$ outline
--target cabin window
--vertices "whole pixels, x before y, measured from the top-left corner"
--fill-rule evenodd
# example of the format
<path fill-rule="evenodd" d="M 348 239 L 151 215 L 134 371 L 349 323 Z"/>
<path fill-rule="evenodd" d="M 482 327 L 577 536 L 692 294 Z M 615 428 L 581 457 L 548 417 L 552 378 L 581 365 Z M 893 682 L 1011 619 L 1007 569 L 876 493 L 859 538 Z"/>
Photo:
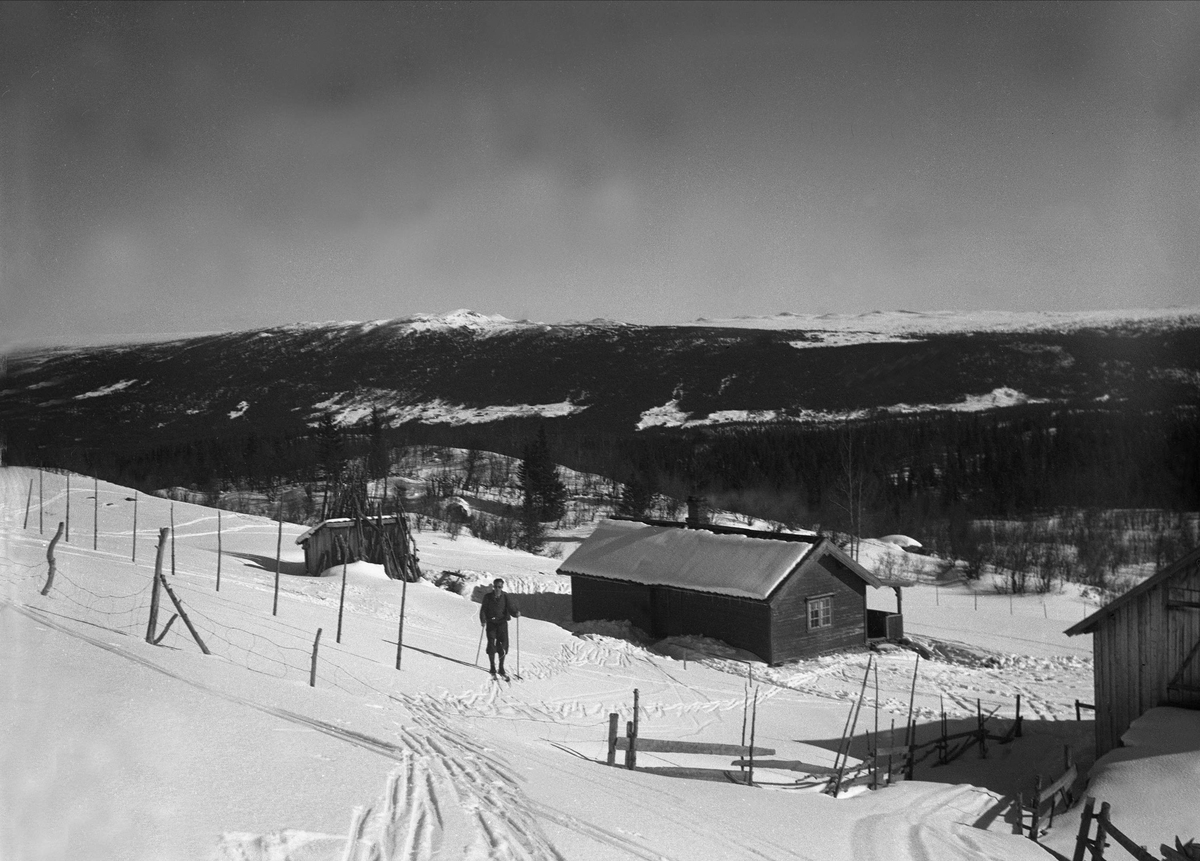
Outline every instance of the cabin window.
<path fill-rule="evenodd" d="M 832 594 L 831 595 L 817 596 L 806 599 L 808 623 L 808 630 L 832 627 Z"/>

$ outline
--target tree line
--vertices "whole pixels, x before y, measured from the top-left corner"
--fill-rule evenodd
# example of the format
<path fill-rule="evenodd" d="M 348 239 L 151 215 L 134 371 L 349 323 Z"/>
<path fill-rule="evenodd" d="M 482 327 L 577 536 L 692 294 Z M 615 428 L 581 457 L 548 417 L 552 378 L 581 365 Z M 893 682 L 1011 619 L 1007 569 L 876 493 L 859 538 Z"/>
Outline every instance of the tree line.
<path fill-rule="evenodd" d="M 179 485 L 202 490 L 335 483 L 351 478 L 348 465 L 369 477 L 379 475 L 397 448 L 424 443 L 492 451 L 523 459 L 530 511 L 521 513 L 527 523 L 551 521 L 563 498 L 550 479 L 553 463 L 603 475 L 623 484 L 622 510 L 645 510 L 655 497 L 704 496 L 711 506 L 799 526 L 868 536 L 898 532 L 915 535 L 948 534 L 955 525 L 986 517 L 1017 518 L 1063 509 L 1157 508 L 1172 511 L 1200 511 L 1200 413 L 1193 409 L 1170 413 L 1070 412 L 1031 407 L 990 413 L 883 416 L 825 425 L 781 425 L 651 431 L 633 434 L 597 433 L 580 422 L 506 422 L 462 428 L 412 424 L 388 427 L 378 412 L 357 427 L 340 427 L 327 415 L 308 434 L 204 438 L 164 445 L 39 450 L 36 460 L 10 446 L 8 462 L 68 468 L 146 490 Z"/>

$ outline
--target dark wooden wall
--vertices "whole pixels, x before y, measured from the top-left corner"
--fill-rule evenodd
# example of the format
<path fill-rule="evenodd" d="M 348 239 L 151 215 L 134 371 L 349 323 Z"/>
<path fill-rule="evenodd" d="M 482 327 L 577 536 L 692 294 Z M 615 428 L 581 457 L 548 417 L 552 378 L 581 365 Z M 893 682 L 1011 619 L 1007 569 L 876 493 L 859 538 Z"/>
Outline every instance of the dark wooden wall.
<path fill-rule="evenodd" d="M 819 561 L 806 563 L 785 581 L 771 597 L 772 614 L 770 632 L 772 664 L 864 644 L 866 640 L 866 582 L 831 556 L 822 556 Z M 806 598 L 822 595 L 832 595 L 832 627 L 808 631 Z"/>
<path fill-rule="evenodd" d="M 572 611 L 574 621 L 607 620 L 627 620 L 654 638 L 693 634 L 721 640 L 732 646 L 750 651 L 767 661 L 771 661 L 769 605 L 764 602 L 662 586 L 651 586 L 572 574 Z"/>

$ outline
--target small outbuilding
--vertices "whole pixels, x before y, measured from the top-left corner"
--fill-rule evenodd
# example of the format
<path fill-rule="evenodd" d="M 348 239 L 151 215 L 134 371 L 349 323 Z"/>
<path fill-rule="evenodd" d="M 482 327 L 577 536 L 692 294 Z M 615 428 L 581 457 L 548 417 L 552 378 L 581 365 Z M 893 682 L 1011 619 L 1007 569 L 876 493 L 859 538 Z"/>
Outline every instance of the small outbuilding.
<path fill-rule="evenodd" d="M 420 578 L 417 555 L 405 515 L 395 514 L 352 518 L 339 518 L 324 520 L 297 537 L 296 543 L 304 547 L 306 573 L 317 577 L 323 571 L 346 562 L 365 561 L 384 565 L 389 577 L 412 581 Z"/>
<path fill-rule="evenodd" d="M 1200 549 L 1196 549 L 1065 631 L 1066 635 L 1093 634 L 1096 735 L 1096 752 L 1098 757 L 1121 744 L 1121 737 L 1136 718 L 1158 705 L 1200 709 Z"/>
<path fill-rule="evenodd" d="M 862 645 L 868 641 L 866 586 L 879 587 L 880 581 L 827 538 L 708 525 L 616 518 L 602 522 L 563 563 L 557 572 L 572 577 L 572 612 L 574 621 L 627 620 L 656 638 L 691 634 L 711 637 L 751 652 L 771 664 Z"/>

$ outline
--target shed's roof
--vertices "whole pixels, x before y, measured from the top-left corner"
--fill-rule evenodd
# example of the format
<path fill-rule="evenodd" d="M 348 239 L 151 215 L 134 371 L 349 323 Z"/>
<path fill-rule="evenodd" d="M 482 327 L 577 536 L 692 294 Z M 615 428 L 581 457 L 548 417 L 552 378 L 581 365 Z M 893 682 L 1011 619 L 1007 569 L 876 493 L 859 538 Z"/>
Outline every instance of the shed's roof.
<path fill-rule="evenodd" d="M 295 539 L 295 544 L 302 544 L 318 531 L 323 528 L 336 529 L 343 529 L 353 526 L 358 520 L 354 518 L 331 518 L 323 521 L 311 527 Z M 394 515 L 373 516 L 362 518 L 365 526 L 377 525 L 382 521 L 383 526 L 396 524 L 400 515 Z"/>
<path fill-rule="evenodd" d="M 1107 604 L 1064 632 L 1069 636 L 1092 632 L 1101 622 L 1116 610 L 1135 599 L 1140 595 L 1156 587 L 1165 580 L 1170 579 L 1183 571 L 1200 562 L 1200 548 L 1196 548 L 1173 563 Z"/>
<path fill-rule="evenodd" d="M 740 597 L 765 600 L 801 563 L 831 554 L 872 586 L 878 586 L 880 582 L 826 539 L 811 541 L 782 540 L 765 533 L 760 537 L 739 534 L 715 533 L 704 528 L 686 529 L 675 526 L 649 525 L 632 521 L 604 520 L 561 565 L 558 572 L 651 585 L 661 585 Z"/>

